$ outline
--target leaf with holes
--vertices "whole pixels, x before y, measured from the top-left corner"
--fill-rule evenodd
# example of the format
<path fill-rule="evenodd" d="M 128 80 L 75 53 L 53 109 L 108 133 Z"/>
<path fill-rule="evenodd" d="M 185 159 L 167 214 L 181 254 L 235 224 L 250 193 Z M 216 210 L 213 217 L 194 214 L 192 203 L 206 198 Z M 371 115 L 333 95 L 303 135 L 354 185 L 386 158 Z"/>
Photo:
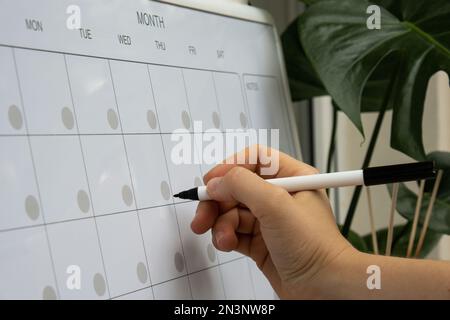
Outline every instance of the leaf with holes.
<path fill-rule="evenodd" d="M 300 101 L 316 97 L 328 95 L 328 94 L 313 67 L 306 56 L 302 45 L 300 41 L 299 28 L 299 21 L 303 17 L 300 15 L 284 32 L 281 38 L 291 93 L 293 101 Z M 364 90 L 361 108 L 361 112 L 376 112 L 380 110 L 382 103 L 383 95 L 389 83 L 389 81 L 383 69 L 379 68 L 373 73 Z M 385 67 L 392 68 L 392 65 Z"/>
<path fill-rule="evenodd" d="M 371 2 L 363 0 L 318 0 L 311 4 L 307 9 L 299 23 L 301 40 L 305 53 L 322 82 L 326 90 L 360 131 L 364 133 L 361 118 L 362 103 L 368 80 L 377 72 L 385 74 L 387 79 L 395 72 L 396 80 L 391 88 L 384 87 L 383 96 L 389 93 L 389 102 L 393 105 L 394 111 L 391 134 L 391 143 L 392 147 L 416 159 L 425 159 L 422 135 L 422 120 L 425 97 L 429 78 L 438 71 L 443 70 L 450 74 L 450 0 L 419 0 L 409 1 L 375 0 Z M 367 7 L 374 4 L 381 5 L 381 30 L 370 30 L 367 26 Z"/>

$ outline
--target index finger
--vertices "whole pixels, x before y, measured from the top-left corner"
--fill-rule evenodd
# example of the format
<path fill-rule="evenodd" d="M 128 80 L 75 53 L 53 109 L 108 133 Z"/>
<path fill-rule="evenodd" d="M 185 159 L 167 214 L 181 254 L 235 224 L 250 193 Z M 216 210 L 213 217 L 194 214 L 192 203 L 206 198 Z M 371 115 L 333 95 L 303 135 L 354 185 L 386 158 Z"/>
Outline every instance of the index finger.
<path fill-rule="evenodd" d="M 203 177 L 205 185 L 213 178 L 223 176 L 233 168 L 238 166 L 243 167 L 256 173 L 265 179 L 278 178 L 294 176 L 309 175 L 318 173 L 317 169 L 277 150 L 268 147 L 257 145 L 246 148 L 240 152 L 235 154 L 223 161 L 223 163 L 216 166 Z M 278 170 L 273 174 L 265 175 L 261 174 L 261 169 L 269 166 L 274 163 L 264 161 L 270 159 L 278 162 Z M 275 157 L 278 157 L 277 161 Z"/>

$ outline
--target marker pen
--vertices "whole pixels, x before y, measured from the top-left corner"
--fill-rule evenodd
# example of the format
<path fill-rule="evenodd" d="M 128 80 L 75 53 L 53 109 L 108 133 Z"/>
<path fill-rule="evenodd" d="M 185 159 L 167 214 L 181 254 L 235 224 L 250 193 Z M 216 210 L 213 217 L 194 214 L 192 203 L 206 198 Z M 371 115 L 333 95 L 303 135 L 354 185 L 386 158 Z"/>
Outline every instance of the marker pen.
<path fill-rule="evenodd" d="M 288 177 L 284 178 L 266 179 L 267 182 L 281 187 L 290 192 L 295 192 L 320 189 L 341 187 L 362 185 L 369 186 L 418 180 L 434 178 L 436 174 L 434 162 L 430 161 L 428 162 L 421 162 L 368 168 L 360 170 L 338 172 L 322 174 Z M 208 195 L 206 186 L 200 186 L 175 194 L 174 197 L 184 199 L 204 201 L 212 199 Z"/>

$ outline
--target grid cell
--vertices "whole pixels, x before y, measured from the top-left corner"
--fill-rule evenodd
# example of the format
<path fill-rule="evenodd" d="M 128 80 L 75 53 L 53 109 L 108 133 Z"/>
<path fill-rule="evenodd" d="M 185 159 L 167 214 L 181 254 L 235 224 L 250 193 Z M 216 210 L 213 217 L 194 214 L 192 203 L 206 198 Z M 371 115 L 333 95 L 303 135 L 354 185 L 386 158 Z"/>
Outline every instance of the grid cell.
<path fill-rule="evenodd" d="M 0 230 L 35 225 L 43 222 L 42 210 L 39 198 L 39 194 L 35 178 L 34 169 L 27 137 L 12 137 L 2 136 L 0 139 L 0 201 L 2 204 L 2 209 L 0 212 Z"/>
<path fill-rule="evenodd" d="M 5 47 L 0 47 L 0 127 L 0 134 L 26 134 L 26 129 L 24 123 L 24 117 L 18 82 L 15 67 L 15 63 L 13 53 L 13 49 Z"/>
<path fill-rule="evenodd" d="M 116 135 L 90 135 L 81 137 L 82 145 L 85 158 L 89 184 L 92 195 L 92 199 L 95 215 L 101 215 L 111 213 L 121 212 L 136 209 L 133 194 L 125 150 L 122 136 Z"/>
<path fill-rule="evenodd" d="M 85 169 L 80 146 L 79 138 L 75 136 L 32 136 L 30 139 L 33 152 L 36 169 L 37 178 L 39 183 L 42 202 L 45 213 L 45 219 L 47 223 L 87 217 L 92 215 L 91 204 Z"/>
<path fill-rule="evenodd" d="M 192 131 L 192 123 L 188 105 L 186 95 L 181 69 L 172 67 L 168 67 L 149 65 L 150 76 L 160 124 L 162 133 L 170 133 L 177 129 L 183 129 Z"/>
<path fill-rule="evenodd" d="M 158 122 L 147 65 L 143 64 L 115 61 L 110 62 L 115 92 L 123 130 L 124 133 L 152 133 L 159 132 Z"/>
<path fill-rule="evenodd" d="M 163 206 L 139 211 L 140 218 L 145 247 L 150 264 L 149 266 L 153 284 L 158 284 L 182 276 L 186 274 L 185 259 L 184 260 L 183 250 L 179 235 L 178 224 L 174 207 L 172 206 Z"/>
<path fill-rule="evenodd" d="M 109 298 L 106 280 L 98 238 L 94 218 L 84 219 L 60 223 L 52 224 L 47 227 L 52 253 L 60 293 L 62 299 L 105 299 Z"/>
<path fill-rule="evenodd" d="M 79 130 L 80 134 L 91 134 L 114 133 L 120 132 L 119 123 L 116 104 L 109 65 L 107 60 L 94 58 L 68 55 L 66 59 L 70 83 Z"/>
<path fill-rule="evenodd" d="M 234 74 L 214 72 L 214 81 L 217 94 L 219 108 L 222 114 L 222 125 L 224 129 L 247 129 L 250 125 L 245 107 L 239 75 Z"/>
<path fill-rule="evenodd" d="M 221 118 L 217 103 L 217 99 L 215 91 L 212 72 L 188 69 L 183 70 L 184 79 L 189 105 L 189 106 L 193 121 L 202 121 L 202 132 L 203 132 L 209 129 L 221 129 Z"/>
<path fill-rule="evenodd" d="M 148 272 L 146 259 L 137 213 L 133 212 L 104 216 L 97 218 L 97 224 L 106 272 L 108 276 L 108 280 L 111 296 L 116 296 L 142 289 L 150 284 L 150 276 Z"/>
<path fill-rule="evenodd" d="M 177 204 L 176 207 L 177 214 L 180 230 L 181 237 L 186 258 L 188 272 L 191 273 L 210 267 L 217 265 L 216 251 L 212 244 L 211 237 L 211 233 L 207 232 L 201 235 L 194 234 L 190 227 L 191 222 L 195 214 L 197 203 L 193 202 L 189 202 L 187 203 Z"/>
<path fill-rule="evenodd" d="M 125 137 L 125 141 L 133 183 L 136 194 L 137 208 L 145 208 L 172 203 L 172 193 L 161 139 L 160 135 L 129 135 Z"/>
<path fill-rule="evenodd" d="M 18 73 L 22 94 L 24 107 L 28 126 L 28 132 L 31 134 L 72 134 L 77 133 L 74 116 L 65 62 L 64 55 L 60 54 L 20 49 L 16 49 L 15 52 Z"/>
<path fill-rule="evenodd" d="M 53 270 L 44 227 L 36 227 L 32 228 L 22 229 L 0 233 L 0 251 L 3 257 L 0 264 L 0 280 L 1 286 L 0 295 L 0 299 L 56 299 L 58 296 Z"/>

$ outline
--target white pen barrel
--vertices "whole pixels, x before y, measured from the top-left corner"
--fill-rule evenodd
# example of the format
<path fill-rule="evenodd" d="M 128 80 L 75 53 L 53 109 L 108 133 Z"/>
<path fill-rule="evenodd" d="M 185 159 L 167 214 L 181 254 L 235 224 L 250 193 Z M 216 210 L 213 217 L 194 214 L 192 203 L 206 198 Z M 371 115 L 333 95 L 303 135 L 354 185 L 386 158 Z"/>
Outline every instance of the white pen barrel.
<path fill-rule="evenodd" d="M 364 184 L 363 170 L 356 170 L 352 171 L 338 172 L 333 173 L 309 175 L 283 178 L 271 179 L 265 180 L 274 185 L 281 186 L 289 192 L 293 192 L 331 188 L 360 185 Z"/>
<path fill-rule="evenodd" d="M 311 175 L 280 178 L 265 180 L 274 185 L 280 186 L 289 192 L 295 192 L 320 189 L 341 187 L 363 185 L 364 183 L 364 179 L 363 170 L 356 170 L 352 171 L 338 172 L 332 173 Z M 200 186 L 197 190 L 199 200 L 204 201 L 211 200 L 208 194 L 205 186 Z"/>
<path fill-rule="evenodd" d="M 199 188 L 198 186 L 197 192 L 199 200 L 200 201 L 204 201 L 211 200 L 207 192 L 207 190 L 206 186 L 200 186 Z"/>

